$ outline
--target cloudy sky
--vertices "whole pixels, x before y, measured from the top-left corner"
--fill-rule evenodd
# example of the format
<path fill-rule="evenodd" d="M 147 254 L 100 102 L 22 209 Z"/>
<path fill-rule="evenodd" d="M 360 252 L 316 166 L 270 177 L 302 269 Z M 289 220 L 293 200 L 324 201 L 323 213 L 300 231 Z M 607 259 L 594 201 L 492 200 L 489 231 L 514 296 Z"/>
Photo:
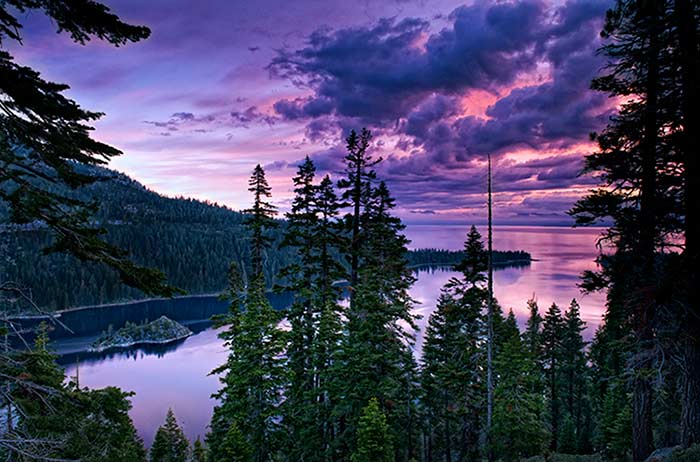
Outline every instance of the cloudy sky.
<path fill-rule="evenodd" d="M 77 46 L 38 13 L 24 14 L 24 44 L 11 49 L 19 62 L 39 69 L 46 78 L 72 85 L 69 94 L 87 108 L 107 113 L 97 125 L 96 137 L 125 151 L 112 165 L 161 193 L 208 199 L 240 209 L 248 205 L 247 177 L 256 163 L 266 166 L 277 205 L 284 209 L 288 204 L 295 165 L 307 154 L 315 160 L 322 174 L 337 175 L 341 167 L 344 135 L 352 128 L 369 127 L 374 134 L 373 150 L 385 159 L 378 168 L 399 202 L 399 214 L 409 223 L 470 223 L 484 220 L 485 156 L 490 152 L 495 159 L 496 221 L 502 224 L 570 224 L 565 212 L 595 180 L 578 176 L 584 155 L 592 150 L 588 133 L 602 129 L 614 108 L 607 96 L 589 90 L 590 81 L 606 63 L 595 52 L 600 45 L 599 31 L 610 0 L 539 1 L 535 0 L 461 2 L 444 0 L 286 0 L 107 0 L 107 4 L 127 21 L 150 26 L 153 35 L 147 41 L 116 48 L 97 42 Z"/>

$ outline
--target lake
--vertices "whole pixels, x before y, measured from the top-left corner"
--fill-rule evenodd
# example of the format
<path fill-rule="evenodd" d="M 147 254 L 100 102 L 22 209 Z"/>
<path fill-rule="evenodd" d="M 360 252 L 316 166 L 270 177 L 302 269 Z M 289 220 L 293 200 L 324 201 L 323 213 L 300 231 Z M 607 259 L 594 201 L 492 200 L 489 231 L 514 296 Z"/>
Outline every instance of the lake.
<path fill-rule="evenodd" d="M 102 354 L 74 353 L 90 343 L 90 335 L 75 339 L 65 338 L 55 344 L 59 353 L 65 353 L 60 361 L 66 368 L 67 376 L 79 376 L 81 386 L 97 388 L 112 385 L 134 392 L 131 415 L 146 444 L 150 445 L 157 427 L 162 424 L 168 408 L 173 408 L 190 441 L 205 435 L 215 401 L 209 397 L 219 388 L 218 378 L 207 374 L 226 360 L 227 353 L 210 324 L 201 320 L 182 320 L 195 334 L 184 340 L 170 345 L 135 349 Z M 542 314 L 553 301 L 565 308 L 574 297 L 580 302 L 583 318 L 587 323 L 586 337 L 590 338 L 600 321 L 604 308 L 604 294 L 582 295 L 577 286 L 581 272 L 595 267 L 593 261 L 598 252 L 595 245 L 600 229 L 578 229 L 547 227 L 496 227 L 494 231 L 494 248 L 505 250 L 527 250 L 535 261 L 528 267 L 500 269 L 494 275 L 494 293 L 505 312 L 512 307 L 522 327 L 527 317 L 526 301 L 533 296 L 537 297 Z M 406 229 L 412 248 L 434 247 L 459 250 L 469 227 L 463 226 L 418 225 Z M 440 289 L 455 273 L 442 270 L 423 270 L 418 272 L 418 279 L 411 292 L 418 303 L 414 311 L 424 317 L 418 324 L 423 327 L 434 308 Z M 422 340 L 422 331 L 417 334 L 417 349 L 419 354 Z M 187 304 L 187 300 L 179 300 L 178 305 Z M 198 313 L 206 308 L 197 308 Z"/>

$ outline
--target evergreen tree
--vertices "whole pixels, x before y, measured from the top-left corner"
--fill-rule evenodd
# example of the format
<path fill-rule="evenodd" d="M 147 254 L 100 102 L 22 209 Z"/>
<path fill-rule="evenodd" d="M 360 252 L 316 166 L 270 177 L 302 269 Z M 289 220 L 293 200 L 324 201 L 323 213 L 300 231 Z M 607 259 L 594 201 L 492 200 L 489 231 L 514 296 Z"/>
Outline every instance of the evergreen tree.
<path fill-rule="evenodd" d="M 522 336 L 523 344 L 533 356 L 539 359 L 542 352 L 542 327 L 543 319 L 539 312 L 538 305 L 534 295 L 527 303 L 529 314 L 526 329 Z"/>
<path fill-rule="evenodd" d="M 307 460 L 303 455 L 308 449 L 311 457 L 319 455 L 318 431 L 315 427 L 316 400 L 312 350 L 316 334 L 317 310 L 313 298 L 315 257 L 313 235 L 318 220 L 315 210 L 316 188 L 314 184 L 315 168 L 308 155 L 305 160 L 298 168 L 297 174 L 293 179 L 295 196 L 292 201 L 291 210 L 287 215 L 288 224 L 282 245 L 292 247 L 299 257 L 297 261 L 283 270 L 282 275 L 287 281 L 284 290 L 294 293 L 294 299 L 287 316 L 291 328 L 289 345 L 287 349 L 288 367 L 290 380 L 284 404 L 285 423 L 290 430 L 290 440 L 289 455 L 291 459 Z"/>
<path fill-rule="evenodd" d="M 10 460 L 83 460 L 87 462 L 107 461 L 144 462 L 146 457 L 145 450 L 128 414 L 131 407 L 128 398 L 132 395 L 113 387 L 96 390 L 79 389 L 74 383 L 64 384 L 64 372 L 55 364 L 55 355 L 49 350 L 47 330 L 45 325 L 39 329 L 33 350 L 19 352 L 9 361 L 0 362 L 0 372 L 8 381 L 8 387 L 3 389 L 9 393 L 3 398 L 11 403 L 16 416 L 16 428 L 11 429 L 12 440 L 7 442 L 5 455 Z"/>
<path fill-rule="evenodd" d="M 339 393 L 344 399 L 336 406 L 344 421 L 340 436 L 342 444 L 351 447 L 362 407 L 374 396 L 383 404 L 391 403 L 387 417 L 397 449 L 407 452 L 401 457 L 407 460 L 415 450 L 415 402 L 416 392 L 415 362 L 410 346 L 414 340 L 406 327 L 415 329 L 414 316 L 411 311 L 413 303 L 408 291 L 415 279 L 405 259 L 407 240 L 402 233 L 404 226 L 399 219 L 390 214 L 395 204 L 383 182 L 367 196 L 362 215 L 363 242 L 357 285 L 351 289 L 354 293 L 354 300 L 347 313 L 347 334 L 340 349 Z"/>
<path fill-rule="evenodd" d="M 366 238 L 362 233 L 362 208 L 370 200 L 369 196 L 373 188 L 373 183 L 376 179 L 376 173 L 373 168 L 381 159 L 373 159 L 368 150 L 371 139 L 371 132 L 363 128 L 360 134 L 352 130 L 346 140 L 347 155 L 345 157 L 345 176 L 337 183 L 342 192 L 341 198 L 351 210 L 345 218 L 345 223 L 350 235 L 350 248 L 348 254 L 350 265 L 350 285 L 351 289 L 350 296 L 351 305 L 354 304 L 356 288 L 359 282 L 359 272 L 362 243 Z"/>
<path fill-rule="evenodd" d="M 96 208 L 94 204 L 74 198 L 72 191 L 100 180 L 100 176 L 84 173 L 83 167 L 108 164 L 109 160 L 121 154 L 119 150 L 91 138 L 89 124 L 99 119 L 103 114 L 86 110 L 63 94 L 70 87 L 44 80 L 37 71 L 17 63 L 5 47 L 0 52 L 0 98 L 4 102 L 0 120 L 0 200 L 8 206 L 10 222 L 21 224 L 41 222 L 51 231 L 52 241 L 47 251 L 69 253 L 81 260 L 106 264 L 115 270 L 122 281 L 149 294 L 171 296 L 176 290 L 167 285 L 162 272 L 138 266 L 126 256 L 125 251 L 104 241 L 105 228 L 94 226 L 91 217 Z M 0 3 L 0 43 L 23 45 L 22 25 L 18 17 L 37 10 L 53 21 L 59 32 L 66 32 L 75 43 L 84 44 L 95 38 L 117 46 L 146 39 L 150 34 L 148 27 L 126 24 L 106 6 L 98 2 L 40 1 L 11 0 Z"/>
<path fill-rule="evenodd" d="M 263 273 L 263 264 L 265 250 L 269 247 L 271 240 L 266 231 L 276 227 L 277 225 L 273 218 L 276 213 L 276 207 L 267 200 L 271 197 L 271 189 L 266 179 L 264 169 L 258 164 L 254 169 L 249 182 L 249 191 L 253 193 L 254 201 L 252 208 L 246 210 L 248 217 L 245 222 L 251 231 L 251 265 L 252 279 L 256 278 Z"/>
<path fill-rule="evenodd" d="M 395 460 L 391 437 L 385 416 L 380 408 L 378 400 L 372 397 L 367 406 L 363 408 L 358 427 L 356 449 L 352 456 L 352 462 L 391 462 Z"/>
<path fill-rule="evenodd" d="M 198 436 L 193 445 L 192 452 L 192 462 L 207 462 L 207 450 L 205 446 L 202 442 L 199 436 Z"/>
<path fill-rule="evenodd" d="M 429 321 L 423 348 L 423 366 L 421 375 L 422 401 L 424 410 L 427 414 L 427 429 L 431 452 L 444 454 L 440 460 L 451 461 L 455 452 L 456 460 L 471 460 L 478 457 L 481 413 L 483 406 L 483 386 L 481 378 L 481 342 L 484 327 L 481 313 L 485 307 L 487 294 L 485 287 L 486 254 L 478 231 L 472 226 L 465 242 L 464 258 L 456 267 L 462 274 L 462 278 L 452 278 L 442 290 L 436 308 Z"/>
<path fill-rule="evenodd" d="M 677 169 L 680 165 L 674 147 L 678 121 L 671 90 L 677 75 L 676 67 L 672 62 L 672 28 L 668 27 L 669 1 L 618 0 L 614 8 L 608 12 L 602 36 L 609 40 L 601 50 L 611 61 L 604 74 L 593 81 L 593 88 L 607 93 L 624 101 L 604 131 L 594 136 L 600 151 L 586 157 L 586 172 L 602 172 L 603 187 L 593 191 L 576 205 L 573 212 L 579 224 L 588 225 L 611 217 L 614 223 L 604 236 L 615 245 L 615 265 L 602 268 L 608 282 L 627 292 L 621 297 L 635 338 L 635 357 L 630 359 L 629 367 L 632 371 L 633 405 L 633 462 L 642 462 L 653 450 L 652 406 L 653 398 L 653 343 L 659 315 L 659 306 L 665 304 L 663 284 L 668 284 L 656 252 L 668 243 L 668 236 L 681 230 L 681 212 Z"/>
<path fill-rule="evenodd" d="M 344 310 L 339 301 L 341 296 L 340 287 L 335 287 L 335 282 L 344 279 L 346 272 L 338 258 L 342 249 L 347 243 L 336 220 L 339 214 L 340 206 L 330 178 L 326 176 L 318 187 L 315 208 L 318 219 L 313 234 L 315 258 L 315 282 L 313 290 L 313 298 L 318 320 L 312 350 L 313 359 L 312 364 L 315 375 L 315 408 L 316 423 L 315 430 L 320 447 L 308 446 L 323 460 L 332 460 L 332 453 L 337 424 L 333 411 L 339 397 L 334 395 L 334 391 L 338 390 L 337 377 L 338 354 L 342 339 Z"/>
<path fill-rule="evenodd" d="M 564 386 L 562 390 L 562 400 L 566 408 L 566 421 L 573 428 L 572 435 L 573 440 L 567 447 L 568 453 L 577 453 L 579 444 L 586 447 L 586 441 L 579 441 L 584 432 L 585 414 L 587 407 L 587 373 L 585 351 L 585 343 L 582 336 L 585 324 L 580 317 L 580 307 L 574 298 L 564 316 L 564 331 L 562 337 L 562 348 L 561 369 Z"/>
<path fill-rule="evenodd" d="M 280 330 L 281 314 L 273 309 L 266 295 L 266 288 L 262 265 L 262 256 L 269 241 L 263 231 L 272 224 L 273 207 L 263 200 L 270 195 L 262 168 L 257 166 L 251 179 L 251 189 L 254 194 L 254 204 L 248 222 L 253 232 L 252 268 L 254 272 L 246 287 L 236 264 L 232 265 L 229 275 L 230 285 L 227 295 L 231 301 L 228 316 L 218 320 L 217 324 L 226 328 L 219 334 L 229 349 L 227 362 L 212 372 L 221 375 L 222 388 L 213 396 L 219 399 L 220 405 L 215 407 L 207 442 L 212 460 L 220 460 L 229 429 L 235 425 L 245 437 L 255 462 L 265 462 L 276 453 L 280 446 L 281 430 L 279 408 L 286 379 L 285 363 L 282 355 L 286 346 L 286 333 Z"/>
<path fill-rule="evenodd" d="M 544 318 L 542 337 L 543 343 L 543 362 L 545 370 L 547 385 L 547 395 L 549 407 L 549 422 L 552 434 L 551 449 L 555 451 L 558 447 L 559 427 L 562 415 L 561 410 L 561 363 L 563 335 L 565 325 L 559 308 L 554 302 L 548 310 Z"/>
<path fill-rule="evenodd" d="M 284 405 L 285 422 L 290 432 L 289 458 L 295 460 L 321 460 L 328 457 L 332 440 L 331 399 L 333 357 L 339 345 L 341 325 L 340 290 L 334 286 L 334 282 L 344 277 L 344 270 L 337 260 L 340 245 L 344 242 L 336 221 L 340 207 L 330 179 L 326 176 L 317 187 L 313 184 L 315 168 L 308 156 L 294 177 L 295 193 L 283 244 L 293 248 L 299 256 L 298 262 L 284 269 L 283 275 L 287 280 L 286 290 L 292 292 L 295 298 L 288 315 L 291 328 L 290 344 L 287 350 L 290 378 Z"/>
<path fill-rule="evenodd" d="M 183 431 L 178 423 L 173 411 L 169 409 L 166 415 L 165 422 L 157 431 L 152 445 L 150 451 L 150 462 L 187 462 L 189 453 L 189 443 L 185 436 Z"/>
<path fill-rule="evenodd" d="M 507 327 L 504 331 L 510 334 L 503 343 L 495 362 L 497 377 L 495 392 L 493 423 L 491 439 L 495 455 L 507 462 L 515 461 L 542 453 L 548 436 L 541 419 L 544 409 L 543 395 L 535 391 L 540 372 L 534 358 L 523 346 L 512 309 L 505 323 Z"/>
<path fill-rule="evenodd" d="M 253 452 L 247 438 L 243 434 L 236 423 L 232 423 L 229 427 L 217 452 L 212 458 L 213 462 L 251 462 L 255 461 Z"/>
<path fill-rule="evenodd" d="M 697 151 L 700 128 L 700 93 L 697 82 L 700 78 L 700 55 L 698 33 L 700 26 L 700 9 L 697 2 L 686 0 L 673 0 L 673 17 L 671 30 L 675 32 L 678 68 L 680 78 L 675 90 L 680 94 L 678 125 L 682 130 L 678 139 L 678 147 L 683 163 L 683 203 L 685 247 L 683 251 L 684 309 L 681 324 L 682 335 L 681 340 L 683 354 L 682 377 L 681 443 L 686 447 L 700 443 L 700 336 L 696 333 L 700 332 L 700 217 L 698 213 L 698 202 L 700 198 L 700 171 Z"/>

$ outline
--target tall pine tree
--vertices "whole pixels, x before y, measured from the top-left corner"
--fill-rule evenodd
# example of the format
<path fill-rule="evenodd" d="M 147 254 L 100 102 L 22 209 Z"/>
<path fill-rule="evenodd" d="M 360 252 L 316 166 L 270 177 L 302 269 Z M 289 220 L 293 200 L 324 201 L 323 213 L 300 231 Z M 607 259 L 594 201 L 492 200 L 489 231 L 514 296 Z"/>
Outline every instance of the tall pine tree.
<path fill-rule="evenodd" d="M 150 462 L 187 462 L 189 454 L 189 443 L 185 436 L 183 431 L 178 422 L 172 409 L 169 409 L 165 418 L 165 422 L 157 431 L 152 445 L 150 451 Z"/>
<path fill-rule="evenodd" d="M 429 320 L 423 351 L 421 378 L 422 402 L 427 422 L 427 433 L 432 455 L 442 454 L 437 460 L 470 460 L 478 458 L 481 429 L 481 419 L 484 403 L 481 370 L 482 358 L 481 343 L 484 332 L 482 313 L 486 305 L 487 295 L 485 284 L 486 254 L 479 232 L 472 225 L 464 245 L 464 259 L 454 268 L 462 273 L 461 277 L 452 278 L 441 291 L 436 308 Z"/>
<path fill-rule="evenodd" d="M 262 168 L 258 165 L 254 170 L 250 183 L 254 198 L 254 205 L 249 211 L 248 223 L 252 230 L 253 238 L 251 256 L 253 272 L 246 287 L 236 265 L 232 265 L 229 277 L 230 287 L 227 294 L 231 302 L 228 316 L 217 323 L 226 327 L 220 334 L 229 349 L 227 362 L 212 372 L 221 375 L 222 388 L 214 395 L 221 403 L 215 408 L 207 441 L 212 460 L 218 460 L 224 452 L 229 430 L 235 425 L 245 437 L 254 462 L 265 462 L 276 453 L 280 446 L 281 428 L 279 408 L 286 379 L 285 363 L 282 355 L 286 346 L 286 334 L 278 327 L 282 319 L 281 313 L 273 309 L 267 297 L 265 279 L 262 268 L 262 258 L 269 242 L 264 231 L 272 225 L 275 208 L 266 200 L 271 196 Z"/>

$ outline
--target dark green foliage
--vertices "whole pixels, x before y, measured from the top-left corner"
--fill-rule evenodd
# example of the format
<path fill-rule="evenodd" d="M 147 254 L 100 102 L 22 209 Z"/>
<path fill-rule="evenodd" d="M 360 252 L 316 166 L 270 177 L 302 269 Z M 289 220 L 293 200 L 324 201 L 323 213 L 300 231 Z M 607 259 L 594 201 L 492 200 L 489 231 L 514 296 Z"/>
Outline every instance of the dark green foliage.
<path fill-rule="evenodd" d="M 207 462 L 207 450 L 204 444 L 201 440 L 199 436 L 198 436 L 193 445 L 192 450 L 192 462 Z"/>
<path fill-rule="evenodd" d="M 222 388 L 214 395 L 221 403 L 215 407 L 207 441 L 212 461 L 220 460 L 224 455 L 242 449 L 236 431 L 242 434 L 254 460 L 258 462 L 266 461 L 280 449 L 282 427 L 279 417 L 279 406 L 283 397 L 282 392 L 287 380 L 283 354 L 287 341 L 287 335 L 278 327 L 283 315 L 271 307 L 265 292 L 266 286 L 260 261 L 269 241 L 263 233 L 270 224 L 271 208 L 264 202 L 269 193 L 262 169 L 257 166 L 251 179 L 254 202 L 248 221 L 253 230 L 252 256 L 254 273 L 246 286 L 236 265 L 232 264 L 229 273 L 229 287 L 227 295 L 232 300 L 228 316 L 216 321 L 225 328 L 220 334 L 229 350 L 228 361 L 212 372 L 221 375 Z M 235 441 L 227 439 L 234 425 Z"/>
<path fill-rule="evenodd" d="M 407 256 L 408 263 L 412 266 L 426 266 L 451 267 L 459 263 L 464 257 L 464 250 L 458 251 L 428 248 L 410 250 Z M 530 264 L 532 260 L 531 256 L 528 252 L 522 251 L 493 251 L 493 263 L 494 267 L 515 267 L 526 266 Z"/>
<path fill-rule="evenodd" d="M 298 262 L 286 267 L 282 273 L 288 284 L 283 288 L 294 293 L 294 301 L 287 315 L 291 329 L 287 354 L 290 379 L 287 389 L 283 412 L 285 424 L 289 431 L 290 444 L 287 448 L 287 457 L 291 460 L 324 460 L 329 456 L 332 442 L 332 375 L 331 366 L 339 346 L 341 326 L 340 290 L 334 286 L 334 282 L 345 277 L 344 269 L 337 260 L 341 245 L 345 242 L 337 222 L 340 206 L 329 178 L 325 177 L 318 186 L 314 184 L 315 167 L 307 156 L 294 178 L 295 192 L 291 212 L 287 214 L 288 222 L 283 245 L 293 248 L 298 257 Z"/>
<path fill-rule="evenodd" d="M 222 387 L 214 396 L 221 401 L 215 409 L 207 442 L 214 461 L 220 456 L 221 447 L 231 426 L 236 425 L 243 434 L 254 455 L 255 460 L 264 460 L 276 451 L 280 436 L 280 424 L 277 417 L 282 388 L 285 383 L 284 361 L 280 356 L 285 349 L 286 334 L 278 328 L 282 315 L 271 307 L 265 295 L 263 280 L 254 279 L 244 292 L 236 294 L 236 298 L 232 301 L 229 315 L 223 322 L 226 328 L 220 335 L 225 340 L 230 352 L 226 363 L 212 372 L 221 374 Z"/>
<path fill-rule="evenodd" d="M 250 445 L 236 423 L 232 423 L 227 430 L 222 442 L 216 453 L 212 457 L 213 462 L 253 462 L 253 452 Z"/>
<path fill-rule="evenodd" d="M 674 270 L 665 268 L 657 253 L 671 248 L 674 234 L 684 232 L 684 189 L 690 182 L 683 178 L 683 149 L 692 150 L 694 159 L 696 146 L 679 145 L 682 117 L 678 110 L 681 101 L 686 101 L 688 86 L 679 94 L 681 76 L 677 61 L 676 27 L 671 18 L 679 2 L 618 0 L 608 13 L 602 35 L 607 41 L 600 51 L 609 58 L 609 64 L 601 76 L 593 81 L 593 88 L 621 99 L 619 110 L 602 132 L 593 135 L 599 151 L 586 157 L 586 172 L 598 172 L 602 185 L 577 203 L 572 212 L 578 224 L 587 225 L 603 221 L 613 221 L 603 235 L 615 249 L 613 257 L 600 257 L 601 271 L 596 275 L 588 273 L 587 288 L 609 288 L 609 309 L 619 310 L 631 329 L 633 343 L 628 365 L 632 390 L 632 459 L 641 462 L 653 451 L 653 415 L 655 356 L 657 329 L 666 321 L 674 321 L 675 314 L 664 320 L 669 304 L 678 307 L 677 285 L 681 277 L 673 276 Z M 693 35 L 697 41 L 698 20 L 695 14 L 688 12 L 693 24 Z M 696 407 L 698 433 L 700 435 L 700 405 Z M 698 68 L 696 44 L 691 53 L 695 55 L 694 70 Z M 700 397 L 700 380 L 696 392 Z"/>
<path fill-rule="evenodd" d="M 348 259 L 350 263 L 350 286 L 354 288 L 358 283 L 362 243 L 366 238 L 363 233 L 362 218 L 362 210 L 371 200 L 373 184 L 376 180 L 376 172 L 372 169 L 382 159 L 373 159 L 368 151 L 372 135 L 367 129 L 363 129 L 359 135 L 353 129 L 346 139 L 347 154 L 345 158 L 345 169 L 344 176 L 338 183 L 338 188 L 342 191 L 341 198 L 351 210 L 345 217 L 345 224 L 350 236 L 350 246 L 348 254 Z M 350 296 L 352 305 L 354 301 L 354 290 Z"/>
<path fill-rule="evenodd" d="M 178 423 L 173 411 L 169 409 L 165 419 L 165 423 L 157 431 L 154 440 L 150 450 L 150 462 L 187 462 L 189 453 L 189 443 L 186 438 L 181 427 Z"/>
<path fill-rule="evenodd" d="M 543 364 L 545 369 L 547 396 L 549 408 L 548 411 L 548 419 L 551 429 L 552 436 L 551 447 L 554 451 L 558 447 L 559 429 L 562 416 L 561 396 L 562 378 L 561 366 L 563 337 L 565 324 L 558 306 L 554 302 L 548 310 L 544 318 L 542 336 L 543 358 Z"/>
<path fill-rule="evenodd" d="M 194 294 L 218 293 L 227 287 L 226 272 L 231 261 L 235 261 L 249 275 L 250 240 L 251 234 L 244 223 L 245 215 L 217 205 L 184 198 L 167 198 L 151 191 L 126 176 L 104 169 L 92 169 L 93 173 L 107 179 L 81 189 L 76 195 L 83 200 L 100 200 L 100 207 L 94 217 L 110 231 L 106 238 L 112 244 L 127 249 L 135 261 L 162 269 L 172 283 Z M 0 235 L 7 241 L 8 255 L 12 260 L 6 267 L 7 277 L 26 287 L 31 287 L 34 299 L 39 306 L 50 309 L 105 303 L 143 298 L 144 293 L 120 284 L 118 274 L 103 265 L 81 262 L 68 255 L 60 254 L 41 255 L 41 249 L 50 243 L 50 236 L 47 230 L 15 227 L 0 228 Z M 267 280 L 273 284 L 279 271 L 293 260 L 290 250 L 281 249 L 266 255 L 264 270 Z M 281 242 L 281 233 L 272 231 L 274 246 Z M 0 203 L 0 216 L 3 209 Z"/>
<path fill-rule="evenodd" d="M 8 51 L 0 50 L 0 94 L 4 103 L 0 122 L 0 201 L 9 206 L 9 221 L 23 226 L 41 222 L 51 233 L 49 251 L 71 254 L 82 261 L 103 263 L 114 269 L 122 281 L 147 293 L 169 296 L 176 290 L 166 284 L 163 272 L 136 265 L 127 257 L 127 253 L 102 239 L 106 229 L 92 225 L 90 218 L 96 208 L 96 204 L 77 199 L 66 192 L 99 181 L 98 177 L 79 170 L 81 166 L 103 165 L 122 152 L 90 138 L 91 124 L 103 115 L 82 108 L 63 94 L 69 86 L 45 81 L 38 72 L 16 63 Z M 97 38 L 118 46 L 144 39 L 150 35 L 149 28 L 125 24 L 105 6 L 96 2 L 41 1 L 11 0 L 0 5 L 0 43 L 11 41 L 22 44 L 21 25 L 16 16 L 18 12 L 39 11 L 54 20 L 59 32 L 67 32 L 74 41 L 81 43 Z"/>
<path fill-rule="evenodd" d="M 144 462 L 146 457 L 145 450 L 128 415 L 131 406 L 128 399 L 131 395 L 113 387 L 97 390 L 78 389 L 74 383 L 64 384 L 64 372 L 55 364 L 55 357 L 47 348 L 48 337 L 43 326 L 37 337 L 35 347 L 31 350 L 16 354 L 7 361 L 0 361 L 0 371 L 6 379 L 8 395 L 3 397 L 12 403 L 12 411 L 18 418 L 14 429 L 5 435 L 14 435 L 15 443 L 8 446 L 3 445 L 10 455 L 10 460 L 35 460 L 35 457 L 50 459 L 119 462 Z"/>
<path fill-rule="evenodd" d="M 394 461 L 394 451 L 390 434 L 385 415 L 380 408 L 378 400 L 372 397 L 367 406 L 363 408 L 358 427 L 356 449 L 353 453 L 351 458 L 352 462 L 390 462 Z"/>
<path fill-rule="evenodd" d="M 694 445 L 686 449 L 674 451 L 670 460 L 670 462 L 694 462 L 700 459 L 700 444 Z"/>
<path fill-rule="evenodd" d="M 495 369 L 497 373 L 497 379 L 494 397 L 494 414 L 491 440 L 494 446 L 494 451 L 503 461 L 516 461 L 523 457 L 529 457 L 541 453 L 546 445 L 549 436 L 542 424 L 541 418 L 545 405 L 542 394 L 535 391 L 540 378 L 540 370 L 534 358 L 523 346 L 512 310 L 505 323 L 511 327 L 509 337 L 503 340 L 499 353 L 495 358 Z"/>
<path fill-rule="evenodd" d="M 258 164 L 255 168 L 249 182 L 249 191 L 253 193 L 254 201 L 252 208 L 246 210 L 247 217 L 245 223 L 251 231 L 251 258 L 252 277 L 255 278 L 263 274 L 263 266 L 264 252 L 270 246 L 272 239 L 268 231 L 278 225 L 273 218 L 276 213 L 276 207 L 266 200 L 271 197 L 271 190 L 265 177 L 264 169 Z"/>
<path fill-rule="evenodd" d="M 480 367 L 483 359 L 482 342 L 484 331 L 482 312 L 486 304 L 487 294 L 485 287 L 486 254 L 479 234 L 473 226 L 466 239 L 464 257 L 457 267 L 462 273 L 462 278 L 452 278 L 441 291 L 436 310 L 430 317 L 423 349 L 423 366 L 421 376 L 421 401 L 426 420 L 426 430 L 432 454 L 442 454 L 441 460 L 451 460 L 453 452 L 457 460 L 472 460 L 479 456 L 479 438 L 481 430 L 481 415 L 484 404 L 484 391 Z"/>
<path fill-rule="evenodd" d="M 414 442 L 416 428 L 414 402 L 416 393 L 415 362 L 409 346 L 413 340 L 405 326 L 414 326 L 414 316 L 411 311 L 413 301 L 407 292 L 414 280 L 405 258 L 407 239 L 402 235 L 403 223 L 390 214 L 395 205 L 384 182 L 380 184 L 363 198 L 361 221 L 362 244 L 359 249 L 359 265 L 356 283 L 352 286 L 350 305 L 347 315 L 347 334 L 343 339 L 339 356 L 338 394 L 344 398 L 338 404 L 335 412 L 343 416 L 344 428 L 338 436 L 342 448 L 352 448 L 361 408 L 374 396 L 387 408 L 387 417 L 397 450 L 403 451 L 402 459 L 408 460 L 416 449 Z"/>

